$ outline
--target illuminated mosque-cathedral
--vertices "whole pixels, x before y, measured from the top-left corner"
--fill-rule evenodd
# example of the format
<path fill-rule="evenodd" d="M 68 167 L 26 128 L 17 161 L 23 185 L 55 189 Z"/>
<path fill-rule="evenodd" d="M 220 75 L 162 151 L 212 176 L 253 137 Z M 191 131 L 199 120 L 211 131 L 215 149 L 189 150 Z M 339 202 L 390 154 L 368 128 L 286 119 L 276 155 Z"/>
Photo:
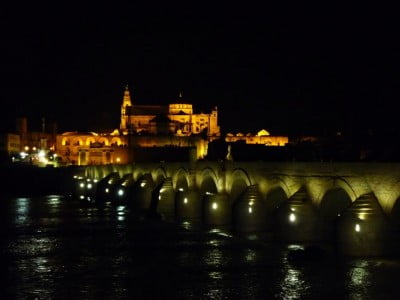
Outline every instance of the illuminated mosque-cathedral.
<path fill-rule="evenodd" d="M 218 125 L 218 112 L 216 107 L 212 110 L 210 114 L 193 114 L 193 105 L 183 101 L 181 92 L 177 102 L 169 105 L 132 105 L 129 89 L 126 87 L 121 108 L 121 118 L 120 129 L 123 134 L 134 133 L 139 133 L 143 132 L 153 134 L 173 134 L 179 136 L 189 136 L 193 134 L 199 134 L 203 133 L 207 136 L 220 137 L 220 128 Z"/>

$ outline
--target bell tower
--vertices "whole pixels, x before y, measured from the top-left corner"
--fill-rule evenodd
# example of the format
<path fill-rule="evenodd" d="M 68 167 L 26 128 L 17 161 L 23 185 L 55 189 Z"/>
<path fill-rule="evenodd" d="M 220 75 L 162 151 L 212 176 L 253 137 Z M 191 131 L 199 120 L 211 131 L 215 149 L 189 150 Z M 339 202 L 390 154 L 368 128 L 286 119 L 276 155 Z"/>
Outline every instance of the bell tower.
<path fill-rule="evenodd" d="M 127 84 L 125 88 L 122 104 L 121 107 L 121 118 L 120 129 L 122 130 L 126 130 L 128 129 L 127 126 L 129 123 L 129 108 L 132 106 L 130 94 L 129 89 Z"/>

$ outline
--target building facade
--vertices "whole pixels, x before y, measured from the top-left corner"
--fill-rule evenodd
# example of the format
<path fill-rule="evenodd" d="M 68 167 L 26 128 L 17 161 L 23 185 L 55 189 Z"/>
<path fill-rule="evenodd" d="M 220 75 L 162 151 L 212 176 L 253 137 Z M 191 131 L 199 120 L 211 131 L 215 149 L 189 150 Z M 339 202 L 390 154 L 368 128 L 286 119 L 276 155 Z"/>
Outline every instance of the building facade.
<path fill-rule="evenodd" d="M 238 142 L 244 142 L 247 144 L 260 144 L 268 146 L 284 146 L 289 142 L 288 137 L 289 136 L 271 136 L 269 132 L 264 129 L 263 129 L 255 134 L 249 133 L 245 135 L 241 133 L 234 134 L 230 133 L 226 134 L 225 141 L 229 143 Z"/>
<path fill-rule="evenodd" d="M 125 163 L 129 163 L 127 146 L 128 144 L 127 137 L 122 136 L 121 137 L 117 131 L 109 134 L 104 133 L 100 134 L 93 132 L 66 132 L 57 136 L 57 142 L 56 144 L 57 154 L 65 164 L 90 165 L 112 164 Z"/>
<path fill-rule="evenodd" d="M 167 105 L 141 105 L 133 104 L 131 98 L 129 89 L 126 86 L 121 107 L 121 116 L 120 129 L 123 134 L 133 133 L 136 134 L 140 133 L 159 134 L 170 134 L 178 136 L 189 136 L 195 134 L 203 134 L 209 137 L 220 137 L 220 128 L 218 125 L 218 111 L 216 106 L 209 114 L 202 113 L 196 114 L 193 109 L 193 105 L 185 102 L 180 94 L 177 102 Z"/>

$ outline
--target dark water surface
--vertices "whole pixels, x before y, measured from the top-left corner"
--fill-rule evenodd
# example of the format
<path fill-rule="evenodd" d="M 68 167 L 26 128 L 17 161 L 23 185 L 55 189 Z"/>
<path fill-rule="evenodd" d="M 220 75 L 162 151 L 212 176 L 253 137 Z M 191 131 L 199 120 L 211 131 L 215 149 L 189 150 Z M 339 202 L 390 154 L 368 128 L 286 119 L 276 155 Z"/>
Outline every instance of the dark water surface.
<path fill-rule="evenodd" d="M 215 230 L 207 230 L 187 224 L 177 224 L 158 221 L 138 220 L 123 206 L 83 207 L 76 201 L 58 196 L 30 198 L 3 198 L 0 205 L 1 229 L 0 259 L 2 284 L 1 299 L 244 299 L 397 299 L 400 285 L 400 259 L 360 258 L 347 259 L 331 254 L 326 260 L 304 263 L 293 263 L 287 260 L 288 249 L 294 245 L 281 245 L 235 237 L 228 232 Z"/>

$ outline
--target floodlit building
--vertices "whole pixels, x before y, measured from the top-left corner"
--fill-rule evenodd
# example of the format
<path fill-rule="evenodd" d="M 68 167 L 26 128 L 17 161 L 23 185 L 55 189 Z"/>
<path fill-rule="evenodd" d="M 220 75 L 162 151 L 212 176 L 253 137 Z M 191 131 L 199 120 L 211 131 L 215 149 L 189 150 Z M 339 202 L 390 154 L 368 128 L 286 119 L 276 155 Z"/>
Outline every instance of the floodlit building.
<path fill-rule="evenodd" d="M 249 134 L 238 133 L 236 134 L 228 133 L 225 138 L 225 141 L 229 143 L 236 142 L 244 142 L 247 144 L 260 144 L 268 146 L 284 146 L 289 142 L 288 137 L 289 136 L 272 136 L 267 130 L 263 129 L 256 134 L 248 133 Z"/>
<path fill-rule="evenodd" d="M 184 101 L 180 92 L 178 99 L 175 103 L 167 105 L 143 105 L 133 104 L 131 99 L 130 92 L 127 85 L 125 90 L 121 108 L 121 116 L 120 129 L 123 134 L 133 133 L 160 134 L 170 134 L 178 136 L 189 136 L 195 134 L 203 134 L 209 137 L 220 137 L 220 128 L 218 125 L 218 112 L 217 107 L 214 107 L 209 114 L 201 113 L 194 114 L 193 105 Z"/>
<path fill-rule="evenodd" d="M 67 164 L 88 165 L 113 164 L 120 163 L 128 163 L 127 137 L 121 136 L 117 130 L 111 133 L 104 133 L 100 134 L 93 132 L 66 132 L 57 136 L 57 141 L 56 145 L 57 153 L 63 162 Z"/>

